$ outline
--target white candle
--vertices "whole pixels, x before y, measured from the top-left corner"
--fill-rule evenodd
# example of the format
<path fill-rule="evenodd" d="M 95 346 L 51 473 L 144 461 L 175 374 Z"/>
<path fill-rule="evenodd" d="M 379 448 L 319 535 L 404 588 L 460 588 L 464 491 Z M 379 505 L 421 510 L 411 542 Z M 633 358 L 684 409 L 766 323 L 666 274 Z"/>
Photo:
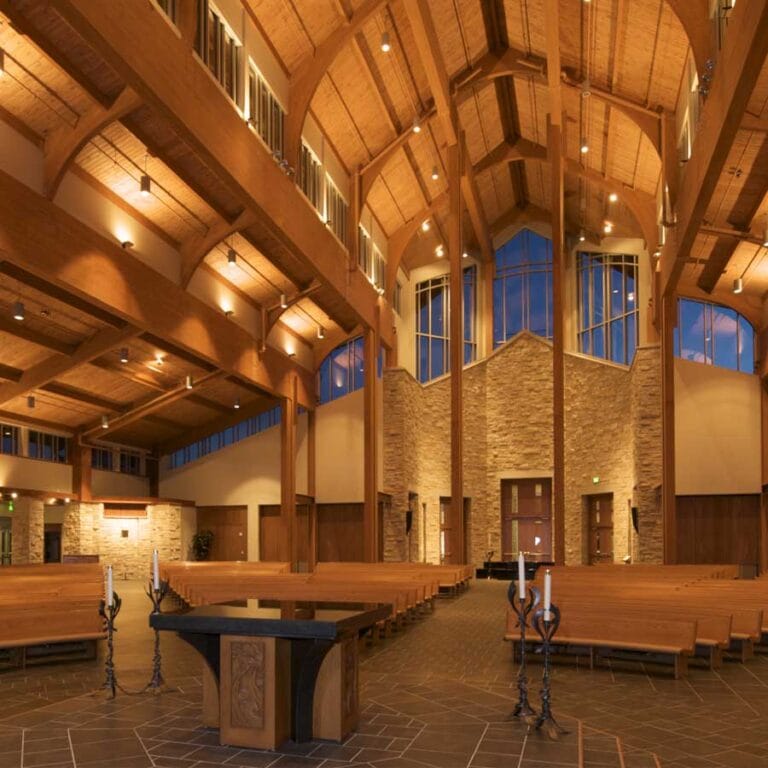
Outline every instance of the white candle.
<path fill-rule="evenodd" d="M 110 608 L 113 604 L 113 597 L 114 593 L 113 586 L 113 569 L 111 565 L 107 567 L 106 599 L 106 603 Z"/>
<path fill-rule="evenodd" d="M 525 601 L 526 595 L 525 563 L 522 551 L 520 551 L 518 561 L 518 570 L 519 592 L 520 599 Z"/>
<path fill-rule="evenodd" d="M 549 569 L 547 569 L 545 574 L 544 583 L 544 620 L 550 620 L 551 593 L 551 573 Z"/>
<path fill-rule="evenodd" d="M 160 590 L 159 564 L 159 558 L 158 551 L 156 548 L 153 552 L 153 585 L 155 590 Z"/>

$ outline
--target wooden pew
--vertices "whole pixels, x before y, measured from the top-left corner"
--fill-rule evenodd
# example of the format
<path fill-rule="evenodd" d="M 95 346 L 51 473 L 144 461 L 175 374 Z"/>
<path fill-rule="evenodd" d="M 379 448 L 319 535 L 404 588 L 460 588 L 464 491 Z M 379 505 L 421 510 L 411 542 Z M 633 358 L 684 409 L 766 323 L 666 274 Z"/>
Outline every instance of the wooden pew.
<path fill-rule="evenodd" d="M 602 652 L 608 655 L 616 651 L 638 653 L 650 653 L 672 657 L 674 665 L 674 678 L 678 679 L 686 675 L 688 659 L 694 653 L 697 627 L 695 621 L 674 621 L 650 617 L 636 618 L 621 616 L 607 616 L 595 606 L 594 612 L 562 610 L 560 626 L 553 640 L 553 644 L 565 648 L 586 648 L 589 654 L 592 669 Z M 508 608 L 505 639 L 513 643 L 513 650 L 521 642 L 516 615 Z"/>
<path fill-rule="evenodd" d="M 80 656 L 95 657 L 96 640 L 105 637 L 104 623 L 98 613 L 99 602 L 104 596 L 103 568 L 97 564 L 48 564 L 3 567 L 0 582 L 0 648 L 13 650 L 8 659 L 23 667 L 35 658 L 50 660 L 68 655 L 66 646 L 75 644 Z"/>

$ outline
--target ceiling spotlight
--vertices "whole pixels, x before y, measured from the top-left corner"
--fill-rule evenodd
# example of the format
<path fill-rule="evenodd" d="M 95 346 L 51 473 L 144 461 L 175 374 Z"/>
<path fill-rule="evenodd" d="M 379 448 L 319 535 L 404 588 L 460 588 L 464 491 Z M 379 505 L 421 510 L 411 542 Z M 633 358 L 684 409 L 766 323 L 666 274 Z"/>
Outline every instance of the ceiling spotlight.
<path fill-rule="evenodd" d="M 586 236 L 584 231 L 583 229 L 580 231 L 579 238 L 578 238 L 580 243 L 584 242 L 586 240 Z"/>
<path fill-rule="evenodd" d="M 193 378 L 190 374 L 185 377 L 185 387 L 188 391 L 192 389 L 194 385 Z"/>
<path fill-rule="evenodd" d="M 442 258 L 445 254 L 444 246 L 440 243 L 435 249 L 435 254 L 438 258 Z"/>
<path fill-rule="evenodd" d="M 589 151 L 589 147 L 586 138 L 585 138 L 581 140 L 580 150 L 581 154 L 587 154 Z"/>
<path fill-rule="evenodd" d="M 18 498 L 18 493 L 14 491 L 10 493 L 11 498 L 15 500 L 16 499 Z"/>
<path fill-rule="evenodd" d="M 608 198 L 609 202 L 614 203 L 618 202 L 618 194 L 614 192 L 613 192 L 609 194 Z"/>
<path fill-rule="evenodd" d="M 64 497 L 63 501 L 64 501 L 65 504 L 69 504 L 71 500 L 70 497 Z"/>
<path fill-rule="evenodd" d="M 5 54 L 4 50 L 0 47 L 0 76 L 3 76 L 5 73 Z"/>
<path fill-rule="evenodd" d="M 234 403 L 234 409 L 240 409 L 241 405 L 240 398 L 237 398 Z"/>
<path fill-rule="evenodd" d="M 613 230 L 613 226 L 611 222 L 606 221 L 603 227 L 603 230 L 605 234 L 610 234 Z"/>
<path fill-rule="evenodd" d="M 128 348 L 121 348 L 120 352 L 120 356 L 119 358 L 121 363 L 125 364 L 128 363 L 129 357 L 129 355 Z"/>
<path fill-rule="evenodd" d="M 237 254 L 234 249 L 230 248 L 227 253 L 227 259 L 228 267 L 231 269 L 235 267 L 237 262 Z"/>
<path fill-rule="evenodd" d="M 109 420 L 107 415 L 106 414 L 101 416 L 101 428 L 104 429 L 108 429 L 109 427 Z"/>
<path fill-rule="evenodd" d="M 280 296 L 280 308 L 283 309 L 287 309 L 288 305 L 287 298 L 285 293 L 281 293 Z"/>
<path fill-rule="evenodd" d="M 391 46 L 388 32 L 382 32 L 381 41 L 380 45 L 382 52 L 387 53 L 391 50 Z"/>
<path fill-rule="evenodd" d="M 141 175 L 140 182 L 140 192 L 142 196 L 147 197 L 151 194 L 151 180 L 149 175 L 145 173 Z"/>
<path fill-rule="evenodd" d="M 24 304 L 20 301 L 16 301 L 13 306 L 13 319 L 20 322 L 25 320 L 25 311 Z"/>
<path fill-rule="evenodd" d="M 125 240 L 120 243 L 122 248 L 126 250 L 130 249 L 134 246 L 133 242 L 129 240 Z"/>
<path fill-rule="evenodd" d="M 467 259 L 469 255 L 465 250 L 462 254 L 462 258 Z"/>
<path fill-rule="evenodd" d="M 230 308 L 224 309 L 224 313 L 225 317 L 230 318 L 234 315 L 234 310 Z"/>
<path fill-rule="evenodd" d="M 157 354 L 154 361 L 156 366 L 162 366 L 164 361 L 164 358 L 159 354 Z"/>
<path fill-rule="evenodd" d="M 30 394 L 27 398 L 27 406 L 30 410 L 35 408 L 35 396 L 31 395 Z"/>
<path fill-rule="evenodd" d="M 417 134 L 421 132 L 421 125 L 419 120 L 418 117 L 414 118 L 414 119 L 412 128 L 413 132 Z"/>
<path fill-rule="evenodd" d="M 582 83 L 581 94 L 582 98 L 588 98 L 591 94 L 591 85 L 589 77 L 586 77 Z"/>
<path fill-rule="evenodd" d="M 421 227 L 422 231 L 427 233 L 430 229 L 431 225 L 429 220 L 427 219 L 422 222 Z"/>
<path fill-rule="evenodd" d="M 432 170 L 431 176 L 432 180 L 438 180 L 439 176 L 439 172 L 437 166 L 435 165 Z"/>
<path fill-rule="evenodd" d="M 734 278 L 733 285 L 733 294 L 741 294 L 743 291 L 743 281 L 742 277 Z"/>
<path fill-rule="evenodd" d="M 324 326 L 318 325 L 317 332 L 317 338 L 320 339 L 324 339 L 325 337 L 325 331 L 323 327 Z"/>

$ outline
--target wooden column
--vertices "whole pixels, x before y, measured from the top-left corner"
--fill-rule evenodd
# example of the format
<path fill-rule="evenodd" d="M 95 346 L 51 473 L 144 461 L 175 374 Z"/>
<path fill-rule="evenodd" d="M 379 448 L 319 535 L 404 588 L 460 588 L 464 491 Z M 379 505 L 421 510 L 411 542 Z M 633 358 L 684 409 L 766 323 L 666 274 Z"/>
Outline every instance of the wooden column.
<path fill-rule="evenodd" d="M 483 339 L 482 356 L 486 357 L 492 353 L 494 349 L 493 336 L 494 332 L 493 323 L 493 286 L 495 274 L 495 263 L 492 261 L 482 263 L 482 268 L 480 274 L 482 282 L 482 295 Z"/>
<path fill-rule="evenodd" d="M 376 388 L 377 372 L 377 361 L 380 342 L 377 329 L 367 328 L 364 332 L 364 479 L 363 545 L 364 559 L 367 562 L 375 562 L 378 558 L 378 543 L 381 533 L 378 529 L 378 488 L 377 475 L 378 453 L 377 406 Z"/>
<path fill-rule="evenodd" d="M 284 533 L 285 549 L 285 556 L 290 561 L 292 570 L 296 570 L 298 565 L 297 515 L 296 508 L 296 403 L 297 385 L 296 378 L 292 377 L 293 397 L 282 398 L 281 439 L 281 516 Z"/>
<path fill-rule="evenodd" d="M 674 395 L 674 330 L 676 323 L 677 300 L 673 294 L 662 297 L 661 312 L 662 316 L 662 490 L 663 544 L 663 559 L 665 564 L 675 564 L 677 560 L 677 536 L 675 470 L 675 418 Z"/>
<path fill-rule="evenodd" d="M 351 194 L 351 203 L 348 216 L 347 229 L 349 264 L 350 272 L 358 267 L 359 254 L 359 228 L 362 209 L 362 180 L 359 170 L 352 175 L 350 186 Z M 387 286 L 388 291 L 392 286 Z"/>
<path fill-rule="evenodd" d="M 450 476 L 451 488 L 449 562 L 459 564 L 464 562 L 463 485 L 463 394 L 462 390 L 464 353 L 463 312 L 463 285 L 461 219 L 461 163 L 460 142 L 449 146 L 447 155 L 449 199 L 448 229 L 450 316 L 449 324 L 450 352 L 451 430 L 450 439 L 451 471 Z"/>
<path fill-rule="evenodd" d="M 71 444 L 72 480 L 72 495 L 81 501 L 90 501 L 92 497 L 92 452 L 90 447 L 78 444 L 74 439 Z"/>
<path fill-rule="evenodd" d="M 555 564 L 565 564 L 565 409 L 564 304 L 565 248 L 564 237 L 563 152 L 562 127 L 550 119 L 548 123 L 548 144 L 550 155 L 551 177 L 553 273 L 553 449 L 554 479 L 553 486 L 554 556 Z"/>

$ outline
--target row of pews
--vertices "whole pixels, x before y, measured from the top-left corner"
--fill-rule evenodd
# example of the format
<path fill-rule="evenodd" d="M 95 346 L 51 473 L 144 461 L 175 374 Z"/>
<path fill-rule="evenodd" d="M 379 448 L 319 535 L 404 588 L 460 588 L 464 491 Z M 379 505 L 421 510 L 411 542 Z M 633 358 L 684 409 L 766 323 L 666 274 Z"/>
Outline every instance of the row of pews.
<path fill-rule="evenodd" d="M 0 582 L 0 645 L 2 659 L 7 665 L 25 667 L 29 662 L 62 658 L 95 658 L 97 641 L 105 636 L 105 628 L 98 611 L 100 602 L 104 596 L 104 579 L 102 567 L 98 564 L 50 564 L 46 565 L 19 565 L 2 567 Z"/>
<path fill-rule="evenodd" d="M 168 581 L 170 589 L 183 602 L 191 606 L 247 600 L 317 602 L 336 604 L 351 603 L 363 605 L 384 604 L 391 606 L 390 616 L 378 629 L 388 635 L 391 630 L 402 626 L 405 622 L 433 609 L 435 598 L 442 593 L 454 594 L 466 588 L 472 576 L 472 567 L 410 563 L 319 563 L 313 573 L 291 573 L 289 564 L 281 562 L 239 562 L 164 562 L 160 564 L 161 578 Z"/>
<path fill-rule="evenodd" d="M 689 659 L 696 657 L 704 659 L 710 668 L 719 668 L 726 652 L 744 662 L 751 658 L 756 648 L 768 642 L 768 579 L 739 580 L 737 566 L 708 566 L 601 565 L 551 568 L 553 583 L 553 601 L 561 611 L 561 622 L 554 641 L 559 652 L 578 656 L 588 655 L 591 668 L 603 656 L 653 661 L 672 659 L 675 679 L 686 675 Z M 505 638 L 517 649 L 521 643 L 515 614 L 508 608 Z"/>

